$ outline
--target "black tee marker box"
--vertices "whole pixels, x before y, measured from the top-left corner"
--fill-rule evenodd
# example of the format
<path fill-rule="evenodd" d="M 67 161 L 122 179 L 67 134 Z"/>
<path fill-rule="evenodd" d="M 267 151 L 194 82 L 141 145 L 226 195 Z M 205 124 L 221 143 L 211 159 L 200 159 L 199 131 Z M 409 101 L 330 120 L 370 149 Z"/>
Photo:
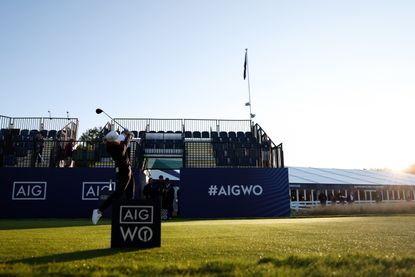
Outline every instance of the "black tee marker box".
<path fill-rule="evenodd" d="M 161 247 L 161 229 L 160 206 L 159 201 L 145 200 L 131 200 L 129 201 L 114 202 L 112 212 L 111 244 L 111 248 L 133 247 L 138 248 L 144 248 Z"/>

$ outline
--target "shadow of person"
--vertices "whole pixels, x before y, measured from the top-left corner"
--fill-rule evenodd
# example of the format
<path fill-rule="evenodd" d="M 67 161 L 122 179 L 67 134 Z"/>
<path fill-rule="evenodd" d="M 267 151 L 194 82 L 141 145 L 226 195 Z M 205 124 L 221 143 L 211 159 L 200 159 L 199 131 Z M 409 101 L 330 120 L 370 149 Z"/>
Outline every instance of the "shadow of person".
<path fill-rule="evenodd" d="M 127 252 L 139 251 L 142 249 L 134 248 L 109 248 L 107 249 L 96 249 L 92 250 L 78 251 L 66 253 L 46 255 L 46 256 L 33 257 L 7 261 L 6 264 L 16 264 L 20 263 L 27 264 L 45 264 L 53 262 L 68 262 L 72 261 L 90 259 L 107 256 L 113 255 L 118 253 Z"/>

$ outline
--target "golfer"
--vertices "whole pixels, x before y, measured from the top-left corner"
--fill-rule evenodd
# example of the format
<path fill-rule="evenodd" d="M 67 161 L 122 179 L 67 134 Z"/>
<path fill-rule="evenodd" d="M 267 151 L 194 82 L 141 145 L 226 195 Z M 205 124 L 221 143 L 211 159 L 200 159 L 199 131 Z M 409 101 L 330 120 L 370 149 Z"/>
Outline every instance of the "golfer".
<path fill-rule="evenodd" d="M 107 151 L 111 156 L 115 163 L 115 167 L 117 180 L 116 190 L 102 203 L 98 209 L 94 209 L 92 216 L 92 222 L 95 226 L 99 220 L 102 216 L 102 213 L 112 204 L 113 200 L 121 197 L 124 191 L 128 201 L 134 198 L 134 193 L 135 187 L 134 176 L 133 176 L 129 157 L 127 149 L 128 149 L 130 142 L 132 138 L 132 134 L 127 131 L 122 134 L 118 135 L 118 133 L 114 131 L 110 131 L 104 138 L 106 145 Z"/>

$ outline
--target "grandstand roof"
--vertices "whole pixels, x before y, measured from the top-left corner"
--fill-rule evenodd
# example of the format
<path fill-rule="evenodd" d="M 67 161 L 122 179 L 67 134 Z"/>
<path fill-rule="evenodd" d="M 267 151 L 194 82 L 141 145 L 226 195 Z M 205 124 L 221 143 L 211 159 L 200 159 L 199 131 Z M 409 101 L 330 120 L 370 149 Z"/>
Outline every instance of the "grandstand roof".
<path fill-rule="evenodd" d="M 289 167 L 289 184 L 315 184 L 344 185 L 411 185 L 415 186 L 415 175 L 406 173 L 384 170 L 371 170 L 349 169 L 335 169 L 319 168 L 297 167 Z"/>

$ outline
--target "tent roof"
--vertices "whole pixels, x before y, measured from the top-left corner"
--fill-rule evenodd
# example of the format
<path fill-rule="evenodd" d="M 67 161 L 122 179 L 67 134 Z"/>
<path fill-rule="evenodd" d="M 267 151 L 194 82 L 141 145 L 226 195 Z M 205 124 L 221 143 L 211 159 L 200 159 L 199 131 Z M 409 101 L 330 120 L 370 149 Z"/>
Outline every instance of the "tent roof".
<path fill-rule="evenodd" d="M 401 172 L 382 170 L 371 170 L 349 169 L 335 169 L 319 168 L 297 167 L 289 167 L 289 180 L 290 184 L 330 184 L 334 185 L 338 184 L 361 185 L 415 185 L 415 175 Z"/>

